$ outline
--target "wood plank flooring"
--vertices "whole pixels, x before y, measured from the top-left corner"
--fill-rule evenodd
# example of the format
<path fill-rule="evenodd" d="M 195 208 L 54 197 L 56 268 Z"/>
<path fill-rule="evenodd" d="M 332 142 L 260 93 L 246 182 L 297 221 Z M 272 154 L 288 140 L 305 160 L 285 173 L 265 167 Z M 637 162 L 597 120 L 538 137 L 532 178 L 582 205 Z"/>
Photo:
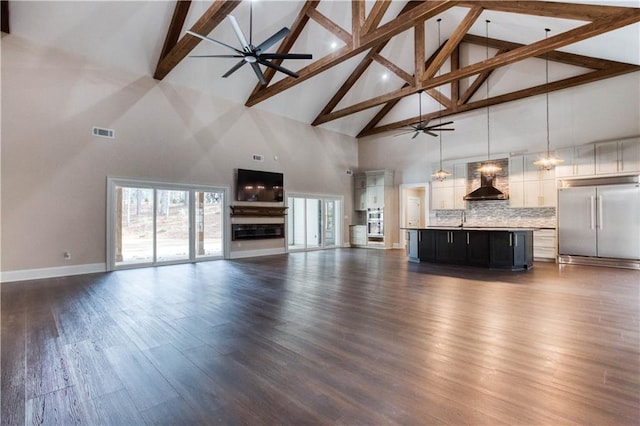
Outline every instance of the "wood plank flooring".
<path fill-rule="evenodd" d="M 640 271 L 538 263 L 528 272 L 503 272 L 474 268 L 408 263 L 402 251 L 341 249 L 250 259 L 170 266 L 5 284 L 1 287 L 1 424 L 101 424 L 110 425 L 171 424 L 376 424 L 593 424 L 640 425 Z"/>

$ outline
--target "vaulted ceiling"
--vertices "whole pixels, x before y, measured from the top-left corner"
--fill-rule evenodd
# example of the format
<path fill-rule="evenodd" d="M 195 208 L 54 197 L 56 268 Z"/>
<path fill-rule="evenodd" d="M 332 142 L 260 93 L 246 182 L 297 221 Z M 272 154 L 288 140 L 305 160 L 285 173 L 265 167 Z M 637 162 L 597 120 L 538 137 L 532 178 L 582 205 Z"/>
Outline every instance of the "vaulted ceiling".
<path fill-rule="evenodd" d="M 292 31 L 269 52 L 313 53 L 313 60 L 272 60 L 299 73 L 299 78 L 289 77 L 270 68 L 262 68 L 268 84 L 261 86 L 248 66 L 225 79 L 221 77 L 238 59 L 190 58 L 195 54 L 228 54 L 227 50 L 186 33 L 187 29 L 237 47 L 238 42 L 226 16 L 235 15 L 242 28 L 249 31 L 249 1 L 212 1 L 144 2 L 105 2 L 101 7 L 81 3 L 9 2 L 12 33 L 63 49 L 69 49 L 128 69 L 143 69 L 159 81 L 166 80 L 303 121 L 359 137 L 396 130 L 419 121 L 416 96 L 422 96 L 423 120 L 435 119 L 584 84 L 640 70 L 640 6 L 637 1 L 582 3 L 575 2 L 462 0 L 422 1 L 353 0 L 285 1 L 254 0 L 253 38 L 263 40 L 285 25 Z M 545 82 L 544 61 L 553 63 L 550 83 Z M 70 40 L 83 34 L 87 31 L 90 42 Z"/>

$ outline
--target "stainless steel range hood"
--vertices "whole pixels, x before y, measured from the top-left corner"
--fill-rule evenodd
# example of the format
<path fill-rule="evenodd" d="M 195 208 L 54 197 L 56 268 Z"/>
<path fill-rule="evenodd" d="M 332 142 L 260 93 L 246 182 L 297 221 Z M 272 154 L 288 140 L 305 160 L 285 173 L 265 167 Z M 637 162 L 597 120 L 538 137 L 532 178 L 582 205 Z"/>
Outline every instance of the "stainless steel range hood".
<path fill-rule="evenodd" d="M 493 181 L 496 176 L 490 176 L 485 174 L 481 174 L 480 178 L 481 186 L 475 190 L 468 194 L 462 198 L 466 201 L 496 200 L 507 200 L 509 196 L 502 192 L 493 185 Z"/>

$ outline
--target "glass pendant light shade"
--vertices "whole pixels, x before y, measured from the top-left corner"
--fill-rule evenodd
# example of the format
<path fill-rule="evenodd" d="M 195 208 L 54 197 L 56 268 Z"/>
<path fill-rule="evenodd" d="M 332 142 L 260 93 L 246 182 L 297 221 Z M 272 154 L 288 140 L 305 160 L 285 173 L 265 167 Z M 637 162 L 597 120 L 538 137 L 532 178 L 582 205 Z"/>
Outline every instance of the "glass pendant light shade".
<path fill-rule="evenodd" d="M 561 159 L 554 156 L 550 154 L 549 119 L 549 98 L 548 87 L 549 81 L 548 62 L 548 58 L 546 58 L 545 67 L 546 83 L 547 87 L 546 94 L 546 128 L 547 146 L 546 157 L 541 158 L 535 161 L 533 164 L 540 167 L 540 168 L 548 171 L 552 169 L 564 161 Z M 545 28 L 545 39 L 547 38 L 550 30 L 549 28 Z"/>

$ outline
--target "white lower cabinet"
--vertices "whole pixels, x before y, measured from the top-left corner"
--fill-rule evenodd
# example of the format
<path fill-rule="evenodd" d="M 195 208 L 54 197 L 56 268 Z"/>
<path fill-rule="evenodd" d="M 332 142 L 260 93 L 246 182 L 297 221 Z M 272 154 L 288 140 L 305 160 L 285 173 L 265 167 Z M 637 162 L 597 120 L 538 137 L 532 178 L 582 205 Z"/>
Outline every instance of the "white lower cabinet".
<path fill-rule="evenodd" d="M 350 228 L 350 244 L 353 246 L 364 246 L 367 244 L 366 225 L 351 225 Z"/>
<path fill-rule="evenodd" d="M 555 261 L 556 257 L 556 229 L 540 229 L 533 232 L 534 238 L 533 247 L 535 260 Z"/>

